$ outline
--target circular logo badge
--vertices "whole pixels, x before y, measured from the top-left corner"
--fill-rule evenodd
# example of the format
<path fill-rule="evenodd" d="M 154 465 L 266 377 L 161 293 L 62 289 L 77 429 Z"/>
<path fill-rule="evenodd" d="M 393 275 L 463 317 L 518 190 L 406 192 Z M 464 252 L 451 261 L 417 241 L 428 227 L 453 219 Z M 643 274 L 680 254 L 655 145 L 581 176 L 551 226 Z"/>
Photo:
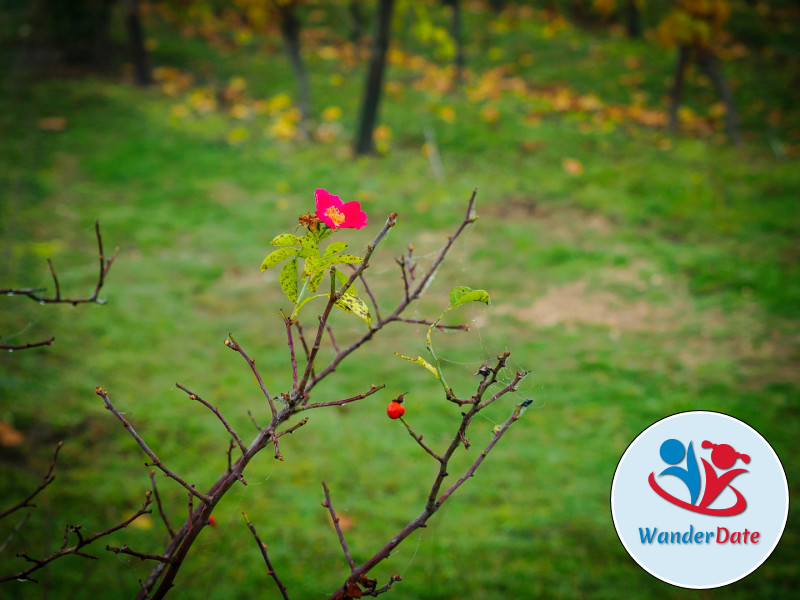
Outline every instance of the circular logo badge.
<path fill-rule="evenodd" d="M 660 420 L 641 433 L 627 448 L 616 469 L 611 490 L 611 511 L 617 533 L 625 549 L 644 570 L 667 583 L 685 588 L 702 589 L 724 586 L 745 577 L 759 567 L 776 547 L 786 524 L 789 504 L 788 485 L 780 460 L 768 442 L 747 424 L 722 413 L 697 411 L 677 414 Z"/>

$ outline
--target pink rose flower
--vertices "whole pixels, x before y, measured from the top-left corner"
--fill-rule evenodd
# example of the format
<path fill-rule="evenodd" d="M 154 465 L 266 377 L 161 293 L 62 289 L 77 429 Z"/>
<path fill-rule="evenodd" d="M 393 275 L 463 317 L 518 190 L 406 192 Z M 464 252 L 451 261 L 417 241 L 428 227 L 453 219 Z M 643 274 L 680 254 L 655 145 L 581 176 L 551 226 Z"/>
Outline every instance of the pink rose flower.
<path fill-rule="evenodd" d="M 317 189 L 315 192 L 316 208 L 316 216 L 331 229 L 350 228 L 354 228 L 359 229 L 367 224 L 367 214 L 362 210 L 359 202 L 353 201 L 342 203 L 339 196 L 331 194 L 324 189 Z"/>

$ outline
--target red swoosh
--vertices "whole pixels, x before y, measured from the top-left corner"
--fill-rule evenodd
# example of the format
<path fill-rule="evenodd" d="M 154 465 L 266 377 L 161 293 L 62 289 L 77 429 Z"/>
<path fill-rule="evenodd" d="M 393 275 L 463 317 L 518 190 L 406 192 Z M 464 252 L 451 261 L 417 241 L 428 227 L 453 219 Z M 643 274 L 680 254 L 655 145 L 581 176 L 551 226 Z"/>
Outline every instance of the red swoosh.
<path fill-rule="evenodd" d="M 739 514 L 746 509 L 747 503 L 743 495 L 733 486 L 729 486 L 732 491 L 736 494 L 737 500 L 733 506 L 723 509 L 714 509 L 692 505 L 671 495 L 660 487 L 655 480 L 654 473 L 650 473 L 648 480 L 651 488 L 660 496 L 671 503 L 687 510 L 698 513 L 715 516 L 731 516 Z"/>

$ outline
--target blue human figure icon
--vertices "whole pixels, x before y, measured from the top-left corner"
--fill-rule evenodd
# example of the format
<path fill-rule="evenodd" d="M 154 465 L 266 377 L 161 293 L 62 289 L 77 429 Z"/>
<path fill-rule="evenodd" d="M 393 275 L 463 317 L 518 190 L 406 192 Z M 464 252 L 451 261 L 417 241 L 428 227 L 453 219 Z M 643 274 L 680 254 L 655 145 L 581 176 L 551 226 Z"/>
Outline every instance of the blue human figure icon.
<path fill-rule="evenodd" d="M 684 447 L 683 443 L 676 439 L 667 439 L 662 444 L 660 448 L 660 456 L 666 463 L 672 465 L 661 472 L 658 476 L 668 475 L 672 475 L 677 477 L 682 480 L 687 487 L 690 494 L 690 502 L 693 506 L 699 496 L 701 485 L 700 472 L 691 441 L 687 451 Z M 686 468 L 677 466 L 684 458 L 686 455 Z"/>

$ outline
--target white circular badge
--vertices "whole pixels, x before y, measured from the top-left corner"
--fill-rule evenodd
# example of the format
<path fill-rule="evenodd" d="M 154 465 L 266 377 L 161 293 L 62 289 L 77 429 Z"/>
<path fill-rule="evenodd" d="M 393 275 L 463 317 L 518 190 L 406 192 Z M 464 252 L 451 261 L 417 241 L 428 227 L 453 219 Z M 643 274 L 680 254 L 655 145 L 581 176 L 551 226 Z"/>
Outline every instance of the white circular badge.
<path fill-rule="evenodd" d="M 695 589 L 715 588 L 735 582 L 757 569 L 774 550 L 783 532 L 788 515 L 789 497 L 785 473 L 778 457 L 767 441 L 747 424 L 722 413 L 697 411 L 676 414 L 658 421 L 640 434 L 627 448 L 616 469 L 611 490 L 611 512 L 617 533 L 627 552 L 647 572 L 672 585 Z"/>

